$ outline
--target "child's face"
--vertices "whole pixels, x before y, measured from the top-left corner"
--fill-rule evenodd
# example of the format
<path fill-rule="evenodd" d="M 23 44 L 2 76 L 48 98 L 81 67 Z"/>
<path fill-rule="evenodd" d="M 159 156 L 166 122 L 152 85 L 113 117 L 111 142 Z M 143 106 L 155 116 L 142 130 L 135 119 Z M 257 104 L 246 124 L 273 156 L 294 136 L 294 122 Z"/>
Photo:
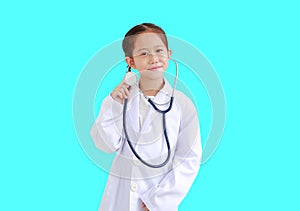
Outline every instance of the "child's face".
<path fill-rule="evenodd" d="M 136 35 L 135 42 L 132 54 L 132 57 L 126 57 L 127 63 L 132 67 L 138 70 L 141 76 L 142 77 L 146 77 L 149 79 L 162 79 L 164 72 L 168 66 L 168 60 L 171 55 L 171 51 L 167 49 L 161 38 L 157 34 L 153 33 L 145 33 Z"/>

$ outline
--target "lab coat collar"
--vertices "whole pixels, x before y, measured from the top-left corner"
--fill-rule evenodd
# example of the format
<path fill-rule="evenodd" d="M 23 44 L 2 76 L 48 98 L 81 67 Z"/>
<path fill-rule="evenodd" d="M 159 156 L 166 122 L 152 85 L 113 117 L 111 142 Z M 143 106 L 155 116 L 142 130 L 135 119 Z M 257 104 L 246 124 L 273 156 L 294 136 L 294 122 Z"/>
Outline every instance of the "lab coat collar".
<path fill-rule="evenodd" d="M 157 100 L 164 100 L 166 96 L 167 97 L 171 97 L 173 89 L 167 80 L 164 77 L 164 85 L 162 89 L 158 92 L 154 99 Z M 139 89 L 138 85 L 135 85 L 131 88 L 133 88 L 131 95 L 132 100 L 133 99 L 140 94 L 141 94 L 139 90 Z"/>
<path fill-rule="evenodd" d="M 138 121 L 139 109 L 139 102 L 140 98 L 138 97 L 143 93 L 140 93 L 139 89 L 140 88 L 136 85 L 131 88 L 133 89 L 131 94 L 130 97 L 128 105 L 128 110 L 130 121 L 132 122 L 132 126 L 134 130 L 135 131 L 137 132 L 144 127 L 140 128 L 139 127 Z M 154 102 L 161 104 L 163 104 L 169 101 L 172 94 L 172 88 L 167 80 L 164 77 L 164 85 L 163 87 L 157 94 L 154 98 Z M 151 121 L 148 116 L 150 116 L 154 111 L 154 109 L 150 109 L 146 116 L 145 121 L 146 125 Z M 161 109 L 166 109 L 168 105 L 167 103 L 166 105 L 161 107 Z"/>

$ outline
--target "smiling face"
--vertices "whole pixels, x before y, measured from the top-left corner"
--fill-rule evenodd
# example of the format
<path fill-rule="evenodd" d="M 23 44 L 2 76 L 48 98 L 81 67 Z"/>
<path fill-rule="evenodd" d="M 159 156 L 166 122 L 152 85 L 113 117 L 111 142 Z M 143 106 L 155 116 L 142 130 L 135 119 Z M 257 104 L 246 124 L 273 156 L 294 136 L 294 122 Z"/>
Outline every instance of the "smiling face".
<path fill-rule="evenodd" d="M 159 34 L 151 33 L 144 33 L 136 35 L 135 39 L 134 46 L 132 53 L 133 57 L 126 57 L 126 62 L 132 67 L 138 70 L 142 78 L 150 80 L 162 79 L 165 71 L 168 66 L 168 60 L 171 55 L 171 51 L 167 49 Z"/>

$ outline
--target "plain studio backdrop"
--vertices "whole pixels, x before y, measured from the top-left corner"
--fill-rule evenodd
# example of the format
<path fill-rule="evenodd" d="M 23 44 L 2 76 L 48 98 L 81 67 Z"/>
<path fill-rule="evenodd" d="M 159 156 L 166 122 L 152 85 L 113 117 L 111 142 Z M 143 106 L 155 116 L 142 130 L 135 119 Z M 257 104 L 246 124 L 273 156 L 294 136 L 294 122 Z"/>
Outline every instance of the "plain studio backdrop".
<path fill-rule="evenodd" d="M 213 66 L 222 83 L 226 100 L 226 123 L 222 140 L 212 157 L 203 165 L 193 186 L 180 207 L 180 211 L 200 210 L 300 210 L 299 199 L 300 179 L 299 166 L 299 122 L 300 116 L 299 89 L 300 69 L 299 60 L 300 38 L 299 27 L 299 1 L 175 1 L 134 1 L 78 1 L 1 1 L 0 6 L 0 91 L 1 101 L 0 118 L 1 124 L 0 131 L 0 210 L 79 210 L 97 210 L 107 178 L 107 172 L 98 167 L 87 155 L 80 145 L 73 122 L 72 104 L 76 83 L 83 69 L 93 55 L 111 43 L 122 38 L 132 26 L 145 22 L 152 22 L 162 27 L 169 34 L 186 41 L 201 51 Z M 211 113 L 204 108 L 200 109 L 202 137 L 204 145 L 210 126 Z M 125 70 L 120 66 L 121 77 Z M 201 108 L 202 102 L 196 101 Z"/>

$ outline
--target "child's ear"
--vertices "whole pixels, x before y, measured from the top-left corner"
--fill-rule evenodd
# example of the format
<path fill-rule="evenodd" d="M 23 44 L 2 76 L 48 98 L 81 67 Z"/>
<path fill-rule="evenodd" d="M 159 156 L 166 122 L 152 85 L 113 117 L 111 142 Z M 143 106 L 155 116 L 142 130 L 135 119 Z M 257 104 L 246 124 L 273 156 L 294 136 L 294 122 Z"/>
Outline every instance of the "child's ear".
<path fill-rule="evenodd" d="M 126 62 L 130 67 L 135 68 L 134 61 L 132 57 L 127 57 L 125 58 Z"/>
<path fill-rule="evenodd" d="M 168 57 L 170 58 L 172 54 L 172 50 L 168 50 Z"/>

